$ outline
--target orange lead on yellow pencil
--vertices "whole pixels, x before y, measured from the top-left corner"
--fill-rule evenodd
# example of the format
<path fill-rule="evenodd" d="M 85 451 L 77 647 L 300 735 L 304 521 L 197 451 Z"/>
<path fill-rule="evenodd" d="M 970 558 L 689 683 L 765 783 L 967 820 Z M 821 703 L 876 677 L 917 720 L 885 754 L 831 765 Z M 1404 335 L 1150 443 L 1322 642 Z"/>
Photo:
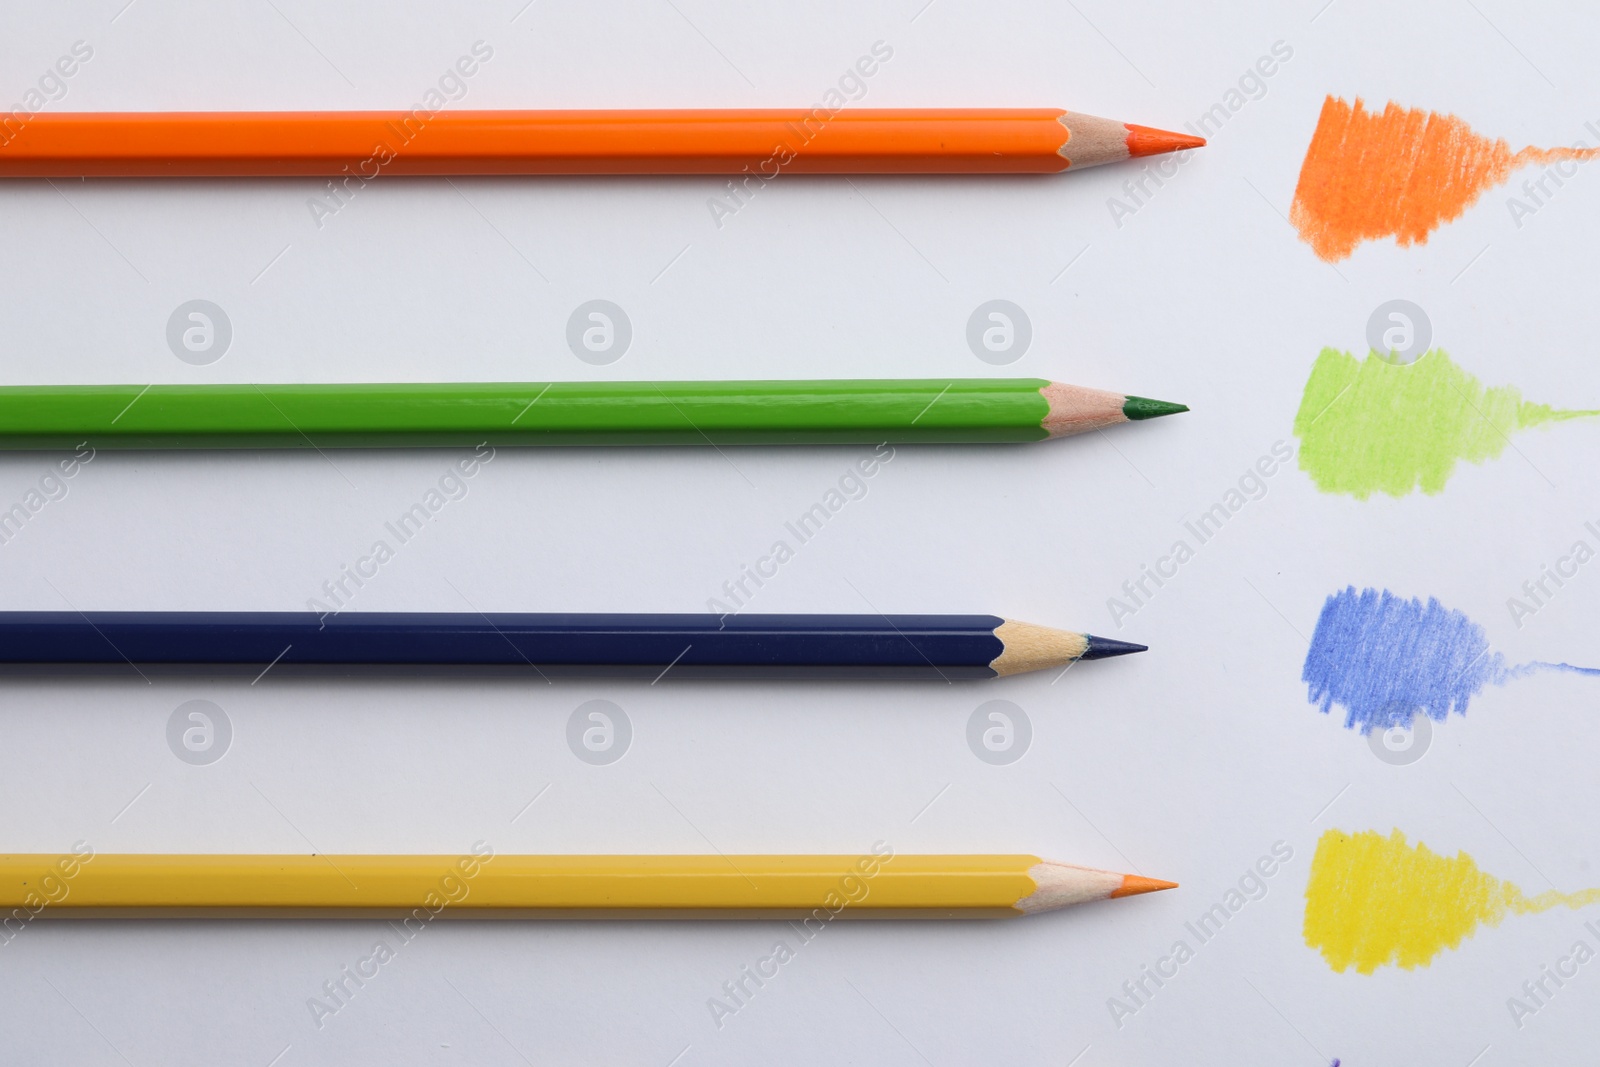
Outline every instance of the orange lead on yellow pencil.
<path fill-rule="evenodd" d="M 96 854 L 85 845 L 65 855 L 0 855 L 0 910 L 25 909 L 35 917 L 364 917 L 449 914 L 457 917 L 610 918 L 647 916 L 680 918 L 820 916 L 958 918 L 1018 916 L 1175 887 L 1174 883 L 1048 861 L 1032 855 L 901 855 L 883 841 L 860 855 L 499 855 L 481 841 L 464 855 L 176 855 Z"/>
<path fill-rule="evenodd" d="M 1118 898 L 1176 888 L 1178 883 L 1136 875 L 1124 875 L 1121 886 L 1110 895 L 1114 898 Z"/>
<path fill-rule="evenodd" d="M 277 112 L 39 113 L 19 129 L 0 134 L 0 177 L 215 177 L 320 176 L 362 182 L 384 175 L 746 174 L 769 179 L 783 173 L 1051 173 L 1203 146 L 1204 138 L 1055 109 L 813 109 L 752 110 L 442 111 L 419 116 L 416 112 Z"/>

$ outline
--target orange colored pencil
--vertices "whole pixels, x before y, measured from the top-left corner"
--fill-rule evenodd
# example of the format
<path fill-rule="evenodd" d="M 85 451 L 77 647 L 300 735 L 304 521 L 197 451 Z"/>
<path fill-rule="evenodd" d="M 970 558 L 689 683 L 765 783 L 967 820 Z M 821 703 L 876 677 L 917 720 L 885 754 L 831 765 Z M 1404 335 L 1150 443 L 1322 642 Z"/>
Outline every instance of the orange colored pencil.
<path fill-rule="evenodd" d="M 781 173 L 1051 173 L 1202 146 L 1205 139 L 1056 109 L 815 109 L 809 110 L 487 111 L 83 113 L 35 114 L 18 128 L 0 124 L 0 177 L 179 177 L 314 176 L 364 180 L 383 175 L 743 174 L 769 178 Z"/>

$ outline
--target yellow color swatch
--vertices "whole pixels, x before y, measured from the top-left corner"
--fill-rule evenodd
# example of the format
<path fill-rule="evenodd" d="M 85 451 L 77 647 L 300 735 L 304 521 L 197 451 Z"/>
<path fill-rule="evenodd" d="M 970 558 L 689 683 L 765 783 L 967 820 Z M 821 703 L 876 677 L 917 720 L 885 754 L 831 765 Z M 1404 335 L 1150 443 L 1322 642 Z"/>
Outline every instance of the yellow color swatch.
<path fill-rule="evenodd" d="M 1428 965 L 1440 951 L 1455 948 L 1481 925 L 1497 925 L 1508 912 L 1533 913 L 1564 905 L 1572 909 L 1600 901 L 1600 888 L 1564 894 L 1553 890 L 1530 898 L 1516 886 L 1483 872 L 1469 855 L 1459 852 L 1453 859 L 1436 854 L 1422 844 L 1410 845 L 1398 829 L 1386 837 L 1372 830 L 1350 834 L 1330 829 L 1320 838 L 1307 887 L 1303 934 L 1307 945 L 1318 950 L 1336 972 L 1354 968 L 1369 975 L 1385 963 L 1408 969 Z"/>

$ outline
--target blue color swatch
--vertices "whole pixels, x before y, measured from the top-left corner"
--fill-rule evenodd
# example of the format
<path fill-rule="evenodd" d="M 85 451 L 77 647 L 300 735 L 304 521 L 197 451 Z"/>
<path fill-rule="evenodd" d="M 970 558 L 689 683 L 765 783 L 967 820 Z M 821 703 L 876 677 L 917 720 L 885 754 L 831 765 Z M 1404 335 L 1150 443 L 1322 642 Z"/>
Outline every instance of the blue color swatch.
<path fill-rule="evenodd" d="M 1452 711 L 1465 714 L 1469 699 L 1490 682 L 1503 682 L 1508 675 L 1501 656 L 1490 651 L 1483 629 L 1464 614 L 1444 608 L 1437 600 L 1404 599 L 1386 591 L 1348 589 L 1327 598 L 1313 635 L 1301 678 L 1309 687 L 1308 698 L 1327 714 L 1335 702 L 1346 708 L 1346 727 L 1368 731 L 1408 725 L 1419 711 L 1440 722 Z"/>
<path fill-rule="evenodd" d="M 1507 667 L 1501 654 L 1491 652 L 1483 628 L 1461 612 L 1445 608 L 1436 600 L 1404 599 L 1386 590 L 1367 589 L 1358 593 L 1353 586 L 1326 599 L 1303 667 L 1302 680 L 1308 684 L 1308 699 L 1327 714 L 1336 702 L 1346 709 L 1345 726 L 1362 732 L 1408 726 L 1419 711 L 1440 722 L 1452 712 L 1465 714 L 1469 700 L 1489 683 L 1498 684 L 1537 670 L 1558 670 L 1600 675 L 1600 670 L 1542 661 Z"/>

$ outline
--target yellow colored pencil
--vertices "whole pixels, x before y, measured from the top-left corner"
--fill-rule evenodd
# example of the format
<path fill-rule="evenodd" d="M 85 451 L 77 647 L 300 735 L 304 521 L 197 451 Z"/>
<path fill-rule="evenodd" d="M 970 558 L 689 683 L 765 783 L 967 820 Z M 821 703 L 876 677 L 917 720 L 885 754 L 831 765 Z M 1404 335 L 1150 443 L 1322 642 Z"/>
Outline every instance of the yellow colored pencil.
<path fill-rule="evenodd" d="M 312 916 L 601 917 L 649 915 L 685 918 L 769 915 L 777 917 L 962 917 L 1017 916 L 1174 887 L 1174 883 L 1041 860 L 1032 855 L 900 855 L 881 842 L 865 855 L 498 855 L 481 843 L 467 855 L 236 855 L 96 854 L 84 847 L 70 855 L 0 855 L 0 918 L 166 916 Z"/>

